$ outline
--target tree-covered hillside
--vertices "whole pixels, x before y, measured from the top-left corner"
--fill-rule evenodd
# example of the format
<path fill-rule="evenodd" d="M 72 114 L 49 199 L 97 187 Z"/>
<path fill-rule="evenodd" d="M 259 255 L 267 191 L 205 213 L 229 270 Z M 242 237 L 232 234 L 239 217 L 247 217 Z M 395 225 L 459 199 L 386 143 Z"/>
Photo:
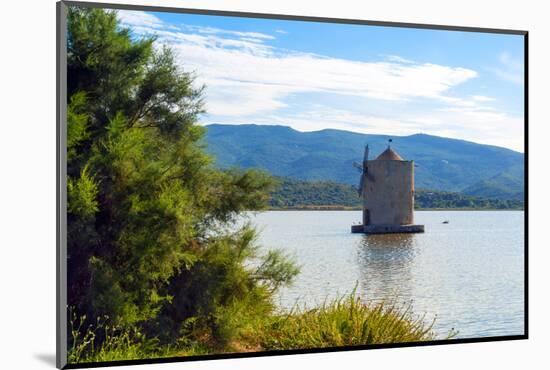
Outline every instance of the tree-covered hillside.
<path fill-rule="evenodd" d="M 523 166 L 514 166 L 490 178 L 481 180 L 463 190 L 465 194 L 483 197 L 502 199 L 520 200 L 524 200 L 523 171 Z"/>
<path fill-rule="evenodd" d="M 283 178 L 279 180 L 279 186 L 273 191 L 270 204 L 274 208 L 354 208 L 360 209 L 362 202 L 354 186 L 330 181 L 307 181 Z M 501 200 L 472 196 L 454 192 L 446 192 L 418 189 L 415 193 L 415 208 L 420 209 L 433 208 L 456 209 L 523 209 L 523 202 L 519 200 Z"/>
<path fill-rule="evenodd" d="M 337 183 L 332 181 L 306 181 L 287 178 L 280 180 L 279 185 L 272 194 L 270 205 L 275 208 L 288 208 L 310 206 L 331 206 L 354 207 L 360 207 L 361 201 L 355 188 L 350 185 Z"/>
<path fill-rule="evenodd" d="M 304 180 L 318 180 L 333 181 L 352 185 L 358 183 L 359 175 L 351 163 L 362 160 L 364 145 L 369 143 L 372 159 L 385 149 L 389 135 L 369 135 L 330 129 L 312 132 L 300 132 L 285 126 L 253 125 L 221 125 L 215 124 L 207 126 L 206 140 L 208 145 L 208 151 L 215 155 L 217 165 L 223 168 L 234 166 L 246 168 L 261 168 L 274 175 Z M 395 150 L 405 159 L 415 160 L 415 177 L 416 187 L 444 191 L 461 192 L 469 188 L 471 195 L 516 199 L 523 191 L 523 154 L 508 149 L 459 140 L 420 134 L 403 137 L 392 137 Z"/>
<path fill-rule="evenodd" d="M 450 192 L 445 192 L 425 190 L 420 189 L 415 191 L 415 208 L 418 209 L 499 209 L 523 209 L 524 205 L 524 201 L 518 200 L 496 199 L 472 196 L 460 193 Z"/>

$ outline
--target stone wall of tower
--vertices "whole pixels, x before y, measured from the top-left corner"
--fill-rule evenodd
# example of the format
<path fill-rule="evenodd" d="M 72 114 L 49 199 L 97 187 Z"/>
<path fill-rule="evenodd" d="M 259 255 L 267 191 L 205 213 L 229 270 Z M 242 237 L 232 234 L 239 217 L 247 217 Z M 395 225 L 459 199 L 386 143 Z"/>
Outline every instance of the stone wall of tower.
<path fill-rule="evenodd" d="M 413 161 L 373 160 L 368 161 L 368 171 L 364 178 L 363 197 L 363 217 L 364 225 L 405 225 L 414 223 L 414 166 Z"/>

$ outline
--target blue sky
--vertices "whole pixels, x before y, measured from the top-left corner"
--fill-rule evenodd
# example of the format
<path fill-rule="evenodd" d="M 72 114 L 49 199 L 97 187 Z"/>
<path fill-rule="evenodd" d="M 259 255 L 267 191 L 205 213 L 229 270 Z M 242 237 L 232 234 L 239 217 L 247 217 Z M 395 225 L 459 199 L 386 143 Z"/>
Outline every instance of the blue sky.
<path fill-rule="evenodd" d="M 301 131 L 310 131 L 332 128 L 365 133 L 394 135 L 398 136 L 422 133 L 461 139 L 523 151 L 523 36 L 371 26 L 197 15 L 119 11 L 121 22 L 132 29 L 135 36 L 157 35 L 159 42 L 170 45 L 176 52 L 178 62 L 184 70 L 195 72 L 197 84 L 206 84 L 206 108 L 208 113 L 201 117 L 201 123 L 245 124 L 249 123 L 286 125 Z"/>

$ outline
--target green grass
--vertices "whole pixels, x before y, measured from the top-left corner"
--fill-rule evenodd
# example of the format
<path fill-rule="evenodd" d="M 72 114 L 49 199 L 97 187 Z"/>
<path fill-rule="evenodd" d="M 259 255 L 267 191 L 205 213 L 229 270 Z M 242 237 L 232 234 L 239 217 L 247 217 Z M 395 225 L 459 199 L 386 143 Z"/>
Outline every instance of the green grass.
<path fill-rule="evenodd" d="M 273 350 L 319 348 L 375 344 L 417 342 L 438 339 L 448 339 L 455 334 L 451 333 L 445 338 L 437 338 L 432 330 L 433 322 L 427 324 L 423 317 L 415 317 L 410 310 L 410 306 L 404 306 L 393 303 L 366 304 L 358 297 L 353 294 L 348 297 L 338 299 L 311 310 L 294 310 L 288 314 L 277 318 L 269 327 L 262 341 L 262 348 Z"/>
<path fill-rule="evenodd" d="M 411 311 L 409 306 L 398 304 L 394 301 L 369 304 L 364 302 L 354 294 L 325 303 L 319 307 L 310 309 L 296 307 L 289 312 L 258 317 L 248 317 L 237 325 L 236 335 L 223 348 L 212 346 L 209 338 L 180 338 L 177 343 L 161 346 L 156 338 L 147 338 L 136 329 L 123 329 L 109 326 L 104 322 L 100 322 L 94 327 L 90 327 L 83 338 L 79 338 L 74 316 L 71 324 L 73 331 L 73 345 L 69 352 L 69 363 L 95 362 L 213 354 L 222 353 L 319 348 L 390 343 L 417 342 L 440 339 L 449 339 L 457 333 L 452 331 L 446 337 L 437 337 L 432 329 L 434 321 L 427 323 L 424 317 L 415 316 Z M 95 346 L 98 337 L 104 338 L 100 346 Z"/>
<path fill-rule="evenodd" d="M 173 350 L 172 346 L 159 346 L 158 341 L 154 338 L 148 338 L 136 328 L 123 328 L 109 324 L 109 318 L 105 317 L 97 320 L 95 325 L 90 325 L 82 336 L 82 323 L 86 320 L 85 316 L 78 318 L 71 312 L 70 326 L 71 334 L 71 341 L 72 345 L 68 352 L 68 363 L 98 362 L 139 359 L 145 358 L 168 357 Z"/>

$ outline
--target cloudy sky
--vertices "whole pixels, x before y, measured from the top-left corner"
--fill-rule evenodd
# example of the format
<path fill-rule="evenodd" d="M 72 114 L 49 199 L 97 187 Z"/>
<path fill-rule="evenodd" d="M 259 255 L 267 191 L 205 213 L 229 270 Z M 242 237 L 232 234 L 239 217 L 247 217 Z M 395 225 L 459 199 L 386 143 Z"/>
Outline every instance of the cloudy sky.
<path fill-rule="evenodd" d="M 161 43 L 169 44 L 177 53 L 178 60 L 184 70 L 195 72 L 198 84 L 206 84 L 206 113 L 200 123 L 244 124 L 248 123 L 285 125 L 301 131 L 311 131 L 330 128 L 366 133 L 400 136 L 421 133 L 456 138 L 523 151 L 523 36 L 352 25 L 197 15 L 119 11 L 119 17 L 124 24 L 132 29 L 135 36 L 156 35 Z"/>

